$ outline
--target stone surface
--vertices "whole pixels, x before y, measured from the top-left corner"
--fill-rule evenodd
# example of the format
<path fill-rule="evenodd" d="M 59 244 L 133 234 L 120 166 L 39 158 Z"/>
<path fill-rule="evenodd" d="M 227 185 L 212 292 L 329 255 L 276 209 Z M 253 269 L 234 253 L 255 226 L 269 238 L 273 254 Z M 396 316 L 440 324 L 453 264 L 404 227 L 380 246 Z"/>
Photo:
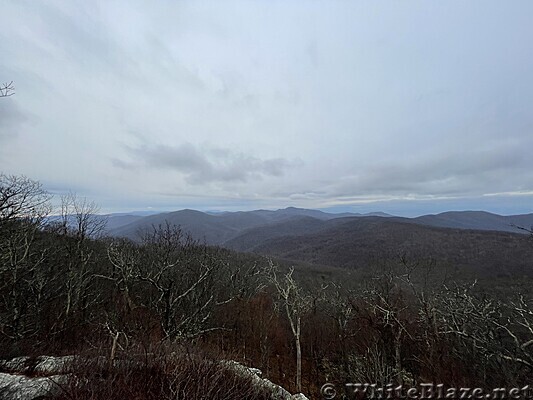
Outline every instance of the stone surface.
<path fill-rule="evenodd" d="M 300 393 L 296 394 L 294 394 L 291 398 L 291 400 L 309 400 L 304 394 Z"/>
<path fill-rule="evenodd" d="M 0 373 L 0 398 L 4 400 L 32 400 L 52 398 L 60 394 L 62 390 L 60 386 L 67 384 L 68 379 L 68 375 L 57 375 L 46 377 L 40 377 L 34 378 L 18 375 L 4 373 Z"/>
<path fill-rule="evenodd" d="M 54 357 L 48 356 L 41 356 L 37 357 L 19 357 L 9 360 L 0 360 L 0 400 L 34 400 L 51 399 L 61 393 L 61 386 L 67 384 L 75 356 Z M 292 395 L 282 387 L 262 377 L 261 369 L 247 367 L 233 360 L 220 362 L 237 374 L 251 378 L 254 385 L 267 390 L 280 400 L 309 400 L 306 396 L 300 393 Z"/>
<path fill-rule="evenodd" d="M 253 380 L 253 384 L 266 389 L 272 393 L 281 400 L 291 400 L 292 398 L 291 394 L 287 390 L 280 386 L 275 384 L 269 380 L 261 378 L 262 373 L 259 369 L 247 367 L 235 361 L 231 360 L 229 361 L 224 361 L 224 365 L 225 364 L 237 373 L 243 376 L 251 376 Z"/>
<path fill-rule="evenodd" d="M 10 360 L 0 360 L 0 372 L 17 373 L 26 373 L 29 369 L 29 363 L 30 357 L 17 357 Z"/>
<path fill-rule="evenodd" d="M 51 356 L 41 356 L 37 357 L 19 357 L 8 360 L 0 360 L 0 372 L 15 373 L 29 375 L 39 375 L 43 376 L 63 374 L 67 372 L 70 365 L 74 361 L 74 356 L 53 357 Z"/>
<path fill-rule="evenodd" d="M 34 373 L 42 375 L 54 375 L 63 374 L 71 371 L 69 369 L 76 358 L 73 356 L 53 357 L 49 356 L 38 356 L 38 362 L 34 369 Z"/>

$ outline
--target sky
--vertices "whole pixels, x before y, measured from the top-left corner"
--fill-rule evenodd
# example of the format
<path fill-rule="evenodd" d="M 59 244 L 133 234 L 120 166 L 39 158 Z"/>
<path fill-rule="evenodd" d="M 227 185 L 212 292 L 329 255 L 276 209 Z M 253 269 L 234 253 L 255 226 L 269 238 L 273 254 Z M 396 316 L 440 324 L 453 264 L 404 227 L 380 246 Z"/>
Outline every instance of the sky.
<path fill-rule="evenodd" d="M 47 190 L 58 195 L 71 191 L 97 202 L 103 212 L 142 210 L 242 210 L 293 207 L 359 212 L 382 211 L 409 216 L 453 210 L 483 210 L 505 214 L 533 213 L 533 1 L 460 1 L 312 1 L 170 1 L 0 0 L 4 17 L 0 37 L 0 82 L 14 81 L 15 95 L 0 99 L 0 172 L 27 176 L 41 182 Z"/>

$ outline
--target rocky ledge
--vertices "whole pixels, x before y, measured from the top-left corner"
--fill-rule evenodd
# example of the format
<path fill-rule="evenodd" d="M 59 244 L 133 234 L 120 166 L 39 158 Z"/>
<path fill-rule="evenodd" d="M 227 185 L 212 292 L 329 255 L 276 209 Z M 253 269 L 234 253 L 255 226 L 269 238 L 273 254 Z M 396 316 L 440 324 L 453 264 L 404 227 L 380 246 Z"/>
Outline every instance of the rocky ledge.
<path fill-rule="evenodd" d="M 33 400 L 52 399 L 60 394 L 63 386 L 67 384 L 72 373 L 71 367 L 75 358 L 74 356 L 55 357 L 47 356 L 37 357 L 20 357 L 9 360 L 0 360 L 0 398 L 4 400 Z M 292 395 L 285 389 L 262 377 L 262 373 L 259 369 L 247 367 L 235 361 L 223 361 L 222 364 L 241 376 L 248 376 L 252 378 L 253 384 L 266 389 L 278 399 L 283 400 L 308 400 L 306 396 L 300 393 Z"/>
<path fill-rule="evenodd" d="M 255 385 L 262 387 L 273 393 L 275 396 L 281 400 L 309 400 L 306 396 L 300 393 L 292 395 L 285 389 L 280 386 L 275 384 L 269 380 L 262 377 L 262 371 L 256 368 L 247 367 L 235 361 L 231 360 L 232 361 L 225 361 L 223 362 L 238 374 L 251 376 Z"/>

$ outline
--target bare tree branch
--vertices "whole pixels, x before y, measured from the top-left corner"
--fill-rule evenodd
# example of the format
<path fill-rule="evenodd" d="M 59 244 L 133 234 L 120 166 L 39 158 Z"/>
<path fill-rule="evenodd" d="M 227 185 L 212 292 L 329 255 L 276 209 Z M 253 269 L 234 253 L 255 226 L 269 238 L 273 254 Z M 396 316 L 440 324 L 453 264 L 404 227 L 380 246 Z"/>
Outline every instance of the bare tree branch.
<path fill-rule="evenodd" d="M 12 96 L 15 92 L 14 93 L 15 87 L 14 89 L 13 81 L 12 81 L 8 83 L 4 83 L 0 85 L 0 97 L 7 97 Z"/>

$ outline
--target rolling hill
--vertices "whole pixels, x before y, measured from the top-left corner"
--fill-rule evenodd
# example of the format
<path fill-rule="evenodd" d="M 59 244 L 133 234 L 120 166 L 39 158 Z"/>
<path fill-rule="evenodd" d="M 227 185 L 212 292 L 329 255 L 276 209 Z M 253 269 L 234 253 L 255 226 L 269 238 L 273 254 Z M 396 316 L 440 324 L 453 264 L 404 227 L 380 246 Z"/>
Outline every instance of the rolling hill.
<path fill-rule="evenodd" d="M 291 228 L 298 232 L 305 220 L 312 219 L 318 221 L 327 221 L 349 217 L 364 217 L 376 214 L 358 214 L 348 213 L 336 214 L 313 210 L 290 207 L 285 209 L 275 210 L 257 210 L 246 212 L 236 212 L 206 213 L 189 209 L 141 217 L 135 216 L 130 222 L 124 217 L 124 224 L 120 224 L 117 216 L 110 219 L 114 223 L 108 228 L 109 236 L 126 237 L 137 241 L 139 232 L 151 227 L 168 222 L 175 225 L 179 225 L 185 231 L 190 233 L 195 239 L 203 241 L 213 245 L 221 245 L 253 228 L 263 227 L 268 230 L 272 224 L 281 223 L 286 223 L 286 233 L 290 233 Z M 376 213 L 385 218 L 390 216 L 384 213 Z M 296 222 L 301 218 L 303 222 Z M 294 228 L 290 227 L 294 224 Z"/>
<path fill-rule="evenodd" d="M 148 216 L 125 225 L 109 230 L 111 236 L 126 237 L 136 241 L 139 237 L 139 233 L 148 228 L 162 224 L 168 223 L 180 226 L 184 231 L 189 233 L 194 238 L 212 245 L 219 245 L 233 237 L 243 230 L 269 222 L 266 218 L 251 213 L 241 212 L 212 215 L 198 211 L 192 210 L 183 210 L 175 212 L 164 213 Z"/>
<path fill-rule="evenodd" d="M 533 226 L 533 214 L 528 214 L 507 216 L 503 216 L 482 211 L 462 211 L 458 212 L 446 212 L 435 215 L 427 215 L 412 219 L 414 223 L 438 227 L 456 228 L 463 229 L 491 230 L 508 232 L 523 233 L 525 232 L 516 227 L 521 227 L 529 229 Z"/>
<path fill-rule="evenodd" d="M 206 213 L 193 210 L 183 210 L 146 216 L 130 215 L 111 215 L 108 220 L 108 233 L 112 236 L 126 237 L 137 241 L 139 231 L 167 222 L 180 226 L 195 238 L 213 245 L 222 245 L 243 251 L 250 251 L 264 240 L 286 235 L 298 235 L 316 231 L 340 224 L 347 218 L 366 218 L 370 217 L 419 225 L 444 228 L 510 232 L 523 234 L 527 232 L 517 227 L 530 228 L 533 224 L 533 214 L 505 216 L 479 211 L 469 211 L 449 212 L 433 215 L 426 215 L 414 218 L 395 217 L 382 213 L 360 214 L 349 213 L 335 214 L 321 211 L 290 207 L 278 210 L 258 210 L 243 212 Z"/>
<path fill-rule="evenodd" d="M 533 242 L 528 236 L 506 232 L 441 228 L 420 225 L 396 220 L 369 217 L 341 219 L 337 223 L 305 234 L 280 236 L 268 238 L 247 251 L 287 260 L 352 269 L 362 268 L 374 263 L 390 260 L 397 260 L 401 254 L 412 260 L 425 260 L 432 259 L 458 269 L 468 269 L 471 273 L 482 272 L 484 276 L 526 276 L 533 277 Z M 234 240 L 231 247 L 242 251 L 244 247 L 236 245 Z"/>

